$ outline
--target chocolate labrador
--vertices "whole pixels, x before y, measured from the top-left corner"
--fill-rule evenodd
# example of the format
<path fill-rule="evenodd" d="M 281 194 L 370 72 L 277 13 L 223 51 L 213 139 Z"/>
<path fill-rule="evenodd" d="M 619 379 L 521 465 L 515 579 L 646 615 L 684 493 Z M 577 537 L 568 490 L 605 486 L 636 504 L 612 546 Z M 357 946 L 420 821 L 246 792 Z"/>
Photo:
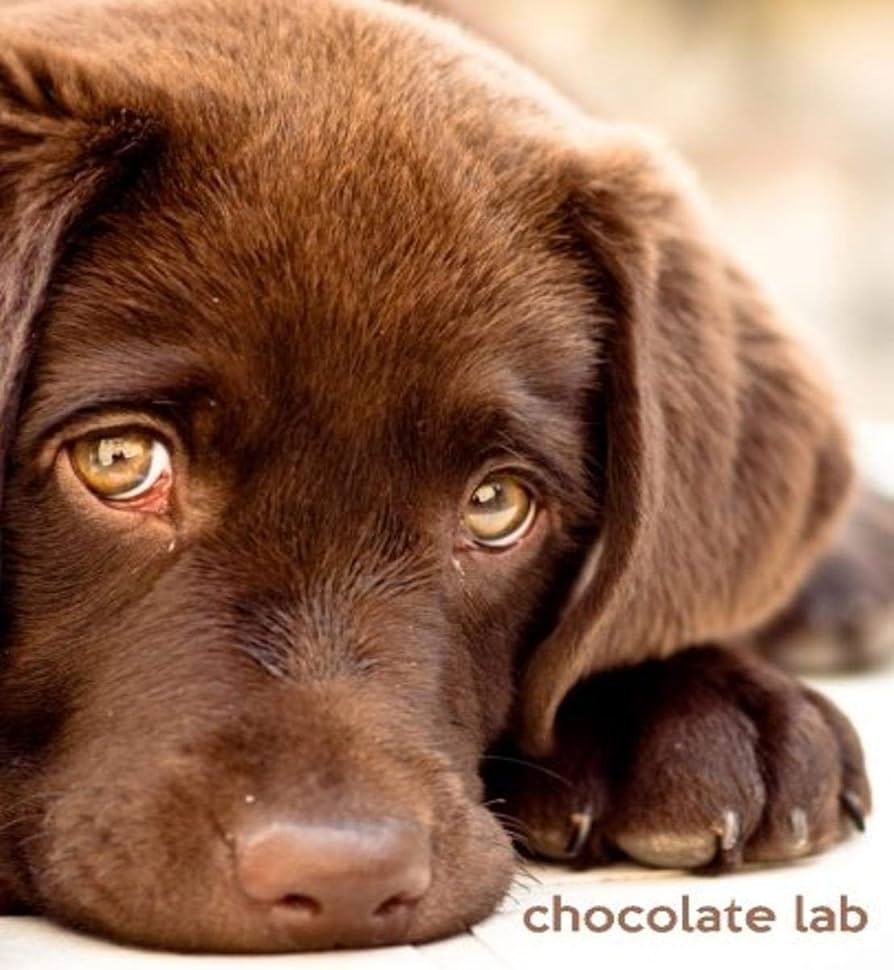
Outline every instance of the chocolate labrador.
<path fill-rule="evenodd" d="M 853 475 L 844 431 L 821 379 L 713 234 L 685 169 L 642 132 L 588 118 L 510 60 L 428 12 L 377 0 L 87 0 L 5 3 L 0 14 L 0 440 L 4 457 L 0 711 L 0 907 L 37 912 L 120 940 L 180 950 L 277 951 L 427 940 L 460 930 L 492 911 L 514 876 L 511 834 L 521 831 L 531 852 L 587 864 L 622 856 L 657 866 L 732 867 L 749 860 L 786 860 L 826 848 L 861 820 L 871 803 L 858 740 L 845 718 L 826 700 L 768 664 L 746 642 L 788 609 L 845 522 Z"/>

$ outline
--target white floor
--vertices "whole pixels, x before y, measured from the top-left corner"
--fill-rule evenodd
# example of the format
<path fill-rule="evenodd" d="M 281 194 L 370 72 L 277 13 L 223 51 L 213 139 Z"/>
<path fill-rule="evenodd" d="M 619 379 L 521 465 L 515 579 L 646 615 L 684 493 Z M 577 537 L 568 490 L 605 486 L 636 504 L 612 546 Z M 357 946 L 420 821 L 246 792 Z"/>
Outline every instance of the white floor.
<path fill-rule="evenodd" d="M 0 918 L 0 970 L 251 970 L 284 967 L 308 970 L 357 966 L 364 970 L 453 970 L 575 968 L 643 967 L 654 960 L 664 970 L 685 966 L 686 970 L 754 970 L 763 963 L 770 970 L 880 970 L 894 966 L 894 754 L 894 669 L 885 674 L 817 682 L 854 720 L 866 747 L 876 803 L 865 834 L 820 857 L 793 866 L 750 871 L 723 877 L 699 878 L 676 872 L 652 872 L 625 866 L 583 873 L 540 867 L 520 880 L 502 911 L 463 936 L 432 945 L 333 954 L 254 958 L 184 957 L 127 950 L 67 932 L 37 918 Z M 583 911 L 600 905 L 616 912 L 627 905 L 680 908 L 682 895 L 688 894 L 692 911 L 701 906 L 727 907 L 733 901 L 745 908 L 761 906 L 773 910 L 776 919 L 768 932 L 653 932 L 625 933 L 616 928 L 598 934 L 587 930 L 534 933 L 525 927 L 524 913 L 530 906 L 550 905 L 554 894 Z M 795 924 L 795 908 L 800 895 L 809 923 L 813 906 L 826 906 L 838 913 L 842 896 L 865 911 L 869 920 L 862 931 L 799 932 Z M 894 491 L 894 429 L 875 429 L 860 443 L 867 465 Z"/>

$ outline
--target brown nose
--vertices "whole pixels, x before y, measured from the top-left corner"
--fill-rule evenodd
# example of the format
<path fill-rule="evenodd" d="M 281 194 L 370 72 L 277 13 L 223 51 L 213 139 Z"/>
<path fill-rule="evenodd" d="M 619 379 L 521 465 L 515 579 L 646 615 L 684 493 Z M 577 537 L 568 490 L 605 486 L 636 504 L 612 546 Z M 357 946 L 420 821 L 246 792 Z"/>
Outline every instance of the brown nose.
<path fill-rule="evenodd" d="M 274 918 L 289 921 L 299 934 L 320 945 L 395 942 L 402 937 L 414 908 L 431 883 L 429 838 L 422 828 L 412 823 L 389 819 L 381 821 L 360 821 L 321 825 L 281 821 L 270 822 L 243 833 L 236 841 L 236 870 L 239 883 L 248 897 L 271 907 Z"/>

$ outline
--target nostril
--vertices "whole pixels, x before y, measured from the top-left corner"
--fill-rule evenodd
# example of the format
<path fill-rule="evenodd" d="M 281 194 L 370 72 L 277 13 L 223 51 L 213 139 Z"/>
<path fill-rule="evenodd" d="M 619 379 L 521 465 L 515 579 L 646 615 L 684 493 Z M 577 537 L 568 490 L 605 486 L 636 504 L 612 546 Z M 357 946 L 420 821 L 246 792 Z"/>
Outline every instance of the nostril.
<path fill-rule="evenodd" d="M 305 915 L 308 917 L 313 917 L 319 915 L 322 911 L 322 907 L 319 901 L 309 896 L 301 894 L 287 894 L 277 901 L 277 905 L 287 908 L 296 914 Z"/>
<path fill-rule="evenodd" d="M 379 820 L 353 820 L 330 824 L 311 824 L 286 819 L 263 822 L 238 834 L 234 844 L 235 879 L 245 897 L 268 907 L 269 916 L 315 938 L 357 942 L 399 938 L 409 924 L 417 903 L 427 893 L 431 880 L 431 849 L 429 832 L 413 822 L 387 818 Z"/>
<path fill-rule="evenodd" d="M 392 918 L 403 914 L 414 906 L 418 902 L 418 898 L 411 898 L 404 894 L 400 894 L 391 897 L 378 906 L 372 915 L 377 918 L 386 919 Z"/>

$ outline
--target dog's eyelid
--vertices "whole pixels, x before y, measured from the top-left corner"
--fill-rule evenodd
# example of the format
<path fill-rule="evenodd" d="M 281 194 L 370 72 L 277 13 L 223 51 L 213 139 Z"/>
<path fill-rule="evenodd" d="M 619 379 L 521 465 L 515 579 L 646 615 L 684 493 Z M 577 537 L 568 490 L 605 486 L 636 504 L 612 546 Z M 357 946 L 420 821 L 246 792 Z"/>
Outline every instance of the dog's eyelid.
<path fill-rule="evenodd" d="M 546 504 L 554 497 L 576 492 L 581 485 L 571 475 L 545 456 L 526 454 L 522 448 L 509 451 L 501 449 L 482 459 L 468 479 L 467 489 L 472 490 L 482 480 L 490 474 L 505 473 L 517 476 L 525 482 L 538 504 Z"/>
<path fill-rule="evenodd" d="M 483 458 L 468 478 L 466 490 L 469 495 L 486 477 L 502 474 L 508 474 L 523 480 L 534 493 L 542 487 L 546 487 L 551 476 L 548 470 L 543 470 L 535 463 L 517 453 L 496 452 Z"/>
<path fill-rule="evenodd" d="M 535 433 L 526 433 L 526 426 L 520 426 L 518 421 L 504 421 L 491 430 L 491 444 L 479 455 L 477 464 L 470 477 L 502 469 L 520 474 L 527 479 L 535 490 L 542 492 L 544 496 L 577 492 L 580 488 L 580 469 L 568 467 L 555 456 L 568 450 L 565 446 L 565 433 L 556 437 Z"/>
<path fill-rule="evenodd" d="M 86 437 L 113 437 L 130 432 L 148 433 L 160 439 L 168 449 L 177 447 L 179 435 L 169 422 L 162 422 L 145 415 L 135 415 L 131 417 L 124 416 L 110 420 L 98 420 L 85 425 L 66 428 L 62 435 L 69 440 Z"/>
<path fill-rule="evenodd" d="M 42 397 L 36 404 L 33 414 L 19 431 L 36 444 L 55 438 L 73 428 L 95 421 L 97 425 L 108 416 L 123 416 L 137 425 L 145 421 L 158 429 L 173 428 L 184 442 L 188 443 L 197 413 L 205 411 L 209 414 L 216 414 L 221 396 L 212 382 L 185 375 L 181 384 L 159 383 L 150 389 L 145 380 L 135 387 L 97 388 L 74 395 L 61 386 Z"/>
<path fill-rule="evenodd" d="M 38 429 L 30 436 L 39 452 L 55 452 L 78 439 L 86 437 L 113 436 L 133 431 L 148 433 L 159 438 L 168 450 L 181 452 L 188 449 L 190 442 L 190 429 L 187 417 L 173 408 L 159 409 L 131 403 L 118 405 L 82 408 L 66 416 L 49 427 Z"/>

